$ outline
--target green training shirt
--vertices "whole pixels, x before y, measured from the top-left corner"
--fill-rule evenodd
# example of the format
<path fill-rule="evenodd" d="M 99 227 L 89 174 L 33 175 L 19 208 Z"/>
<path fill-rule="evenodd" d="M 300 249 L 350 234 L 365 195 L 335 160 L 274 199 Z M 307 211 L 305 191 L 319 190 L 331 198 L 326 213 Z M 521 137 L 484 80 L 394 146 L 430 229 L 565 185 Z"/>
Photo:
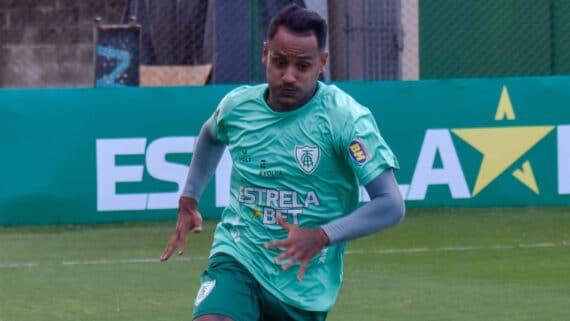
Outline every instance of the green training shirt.
<path fill-rule="evenodd" d="M 319 82 L 316 94 L 309 102 L 296 110 L 285 112 L 274 112 L 264 100 L 268 85 L 244 86 L 235 89 L 224 97 L 210 120 L 214 136 L 228 145 L 232 160 L 230 203 L 223 213 L 215 232 L 211 255 L 221 252 L 231 255 L 244 265 L 268 291 L 284 302 L 305 310 L 326 311 L 331 309 L 336 299 L 342 279 L 344 243 L 328 246 L 312 259 L 301 282 L 297 282 L 298 263 L 285 272 L 273 260 L 283 249 L 265 249 L 264 243 L 287 238 L 287 231 L 277 224 L 276 215 L 281 214 L 287 222 L 311 229 L 349 214 L 357 207 L 359 200 L 359 185 L 365 185 L 388 168 L 398 168 L 397 160 L 381 136 L 371 112 L 337 87 Z"/>

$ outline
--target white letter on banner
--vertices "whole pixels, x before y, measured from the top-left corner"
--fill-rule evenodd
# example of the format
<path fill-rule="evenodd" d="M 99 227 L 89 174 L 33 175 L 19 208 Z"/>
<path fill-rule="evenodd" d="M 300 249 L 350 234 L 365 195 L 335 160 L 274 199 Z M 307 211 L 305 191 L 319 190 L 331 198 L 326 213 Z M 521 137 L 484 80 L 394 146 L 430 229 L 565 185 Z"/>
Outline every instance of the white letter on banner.
<path fill-rule="evenodd" d="M 438 185 L 443 184 L 448 185 L 453 198 L 469 198 L 470 194 L 449 130 L 445 129 L 431 129 L 426 132 L 420 153 L 406 199 L 411 200 L 424 200 L 429 185 Z M 442 168 L 433 168 L 433 164 L 438 152 L 442 163 Z"/>
<path fill-rule="evenodd" d="M 143 165 L 115 166 L 115 155 L 137 155 L 144 154 L 146 143 L 146 138 L 134 138 L 132 139 L 96 139 L 96 146 L 97 194 L 97 211 L 104 211 L 133 210 L 145 210 L 147 194 L 116 194 L 116 183 L 121 182 L 138 182 L 142 181 L 143 173 Z"/>
<path fill-rule="evenodd" d="M 215 195 L 216 199 L 215 201 L 216 207 L 224 207 L 229 205 L 230 191 L 230 182 L 232 165 L 231 156 L 227 147 L 224 152 L 216 170 L 215 179 Z"/>
<path fill-rule="evenodd" d="M 168 162 L 166 160 L 166 155 L 173 153 L 192 153 L 194 149 L 195 137 L 167 137 L 154 140 L 148 147 L 146 153 L 146 164 L 148 173 L 153 177 L 162 181 L 175 182 L 178 186 L 176 192 L 148 193 L 148 200 L 147 209 L 167 209 L 178 208 L 178 201 L 185 183 L 188 169 L 188 165 L 184 165 Z"/>
<path fill-rule="evenodd" d="M 558 194 L 570 194 L 570 125 L 559 125 L 557 129 L 558 158 Z"/>

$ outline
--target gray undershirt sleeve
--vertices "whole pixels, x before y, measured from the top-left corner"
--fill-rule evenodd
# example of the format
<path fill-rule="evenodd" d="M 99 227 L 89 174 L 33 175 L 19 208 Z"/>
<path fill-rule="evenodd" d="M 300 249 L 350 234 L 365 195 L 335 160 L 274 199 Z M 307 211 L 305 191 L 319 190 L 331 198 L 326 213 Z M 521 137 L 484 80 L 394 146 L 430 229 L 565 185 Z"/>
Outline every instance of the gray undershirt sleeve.
<path fill-rule="evenodd" d="M 347 241 L 370 234 L 374 232 L 380 231 L 397 224 L 403 220 L 405 211 L 405 205 L 394 176 L 392 169 L 387 169 L 365 186 L 371 200 L 350 214 L 321 226 L 328 237 L 331 244 Z"/>
<path fill-rule="evenodd" d="M 212 177 L 227 145 L 216 140 L 212 135 L 210 131 L 210 125 L 208 120 L 202 127 L 194 150 L 185 185 L 181 196 L 192 198 L 198 202 L 205 188 Z"/>

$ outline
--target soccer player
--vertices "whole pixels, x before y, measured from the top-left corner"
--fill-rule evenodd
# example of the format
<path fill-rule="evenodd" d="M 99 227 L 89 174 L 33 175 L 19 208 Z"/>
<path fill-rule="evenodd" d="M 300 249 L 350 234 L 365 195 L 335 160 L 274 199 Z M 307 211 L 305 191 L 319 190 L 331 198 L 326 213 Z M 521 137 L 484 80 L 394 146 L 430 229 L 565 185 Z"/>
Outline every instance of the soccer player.
<path fill-rule="evenodd" d="M 237 87 L 225 96 L 213 114 L 202 127 L 189 170 L 186 184 L 179 202 L 178 222 L 161 258 L 165 262 L 177 248 L 180 255 L 185 251 L 188 231 L 200 232 L 202 221 L 198 206 L 201 194 L 212 176 L 225 148 L 229 148 L 233 163 L 231 178 L 231 199 L 216 228 L 208 266 L 201 278 L 201 286 L 196 297 L 193 318 L 198 321 L 325 320 L 337 297 L 343 273 L 343 253 L 347 241 L 396 225 L 404 218 L 404 203 L 392 170 L 399 168 L 397 160 L 380 134 L 371 112 L 338 88 L 318 81 L 328 57 L 325 47 L 327 28 L 326 22 L 315 12 L 293 5 L 284 8 L 271 20 L 261 58 L 266 67 L 267 84 Z M 359 207 L 359 184 L 364 185 L 371 199 L 367 204 Z"/>

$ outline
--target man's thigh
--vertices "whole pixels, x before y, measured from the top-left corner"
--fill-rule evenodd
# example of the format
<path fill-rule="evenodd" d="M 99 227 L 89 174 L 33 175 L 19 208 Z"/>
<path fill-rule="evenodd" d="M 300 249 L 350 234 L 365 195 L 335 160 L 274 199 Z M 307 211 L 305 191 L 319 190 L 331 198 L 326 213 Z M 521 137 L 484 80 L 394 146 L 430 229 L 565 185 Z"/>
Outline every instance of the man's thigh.
<path fill-rule="evenodd" d="M 321 312 L 307 311 L 296 308 L 281 301 L 264 289 L 247 270 L 231 256 L 224 254 L 216 254 L 211 258 L 208 266 L 201 278 L 201 286 L 196 295 L 193 319 L 207 315 L 212 316 L 212 320 L 224 320 L 225 316 L 237 321 L 325 321 L 328 312 Z"/>
<path fill-rule="evenodd" d="M 255 321 L 259 320 L 259 286 L 255 280 L 247 270 L 232 257 L 224 254 L 217 254 L 212 257 L 206 270 L 201 277 L 201 284 L 196 297 L 194 306 L 193 319 L 207 315 L 219 315 L 228 317 L 236 321 Z"/>
<path fill-rule="evenodd" d="M 279 300 L 265 289 L 261 289 L 260 295 L 261 297 L 261 321 L 324 321 L 327 316 L 327 312 L 312 311 L 308 311 L 300 309 L 285 303 Z"/>

